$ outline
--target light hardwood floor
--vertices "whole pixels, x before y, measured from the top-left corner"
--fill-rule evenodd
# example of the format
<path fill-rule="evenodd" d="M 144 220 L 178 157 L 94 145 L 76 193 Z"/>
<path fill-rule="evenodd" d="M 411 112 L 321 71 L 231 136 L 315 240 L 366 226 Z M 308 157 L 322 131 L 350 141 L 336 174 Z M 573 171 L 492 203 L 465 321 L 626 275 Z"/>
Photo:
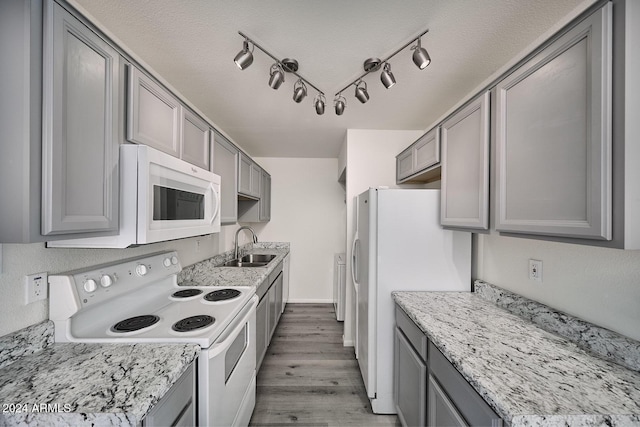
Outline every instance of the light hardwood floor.
<path fill-rule="evenodd" d="M 332 304 L 288 304 L 273 337 L 257 377 L 257 392 L 256 405 L 250 425 L 255 426 L 297 425 L 312 426 L 400 426 L 396 415 L 376 415 L 372 413 L 352 347 L 342 347 L 343 324 L 336 321 Z"/>

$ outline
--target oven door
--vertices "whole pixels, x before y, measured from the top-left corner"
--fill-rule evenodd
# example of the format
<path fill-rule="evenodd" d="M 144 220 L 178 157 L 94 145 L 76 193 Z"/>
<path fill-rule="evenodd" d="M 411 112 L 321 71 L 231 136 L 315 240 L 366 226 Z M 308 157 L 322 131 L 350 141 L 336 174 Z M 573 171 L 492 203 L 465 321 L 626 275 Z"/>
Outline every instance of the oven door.
<path fill-rule="evenodd" d="M 220 177 L 210 172 L 147 146 L 139 146 L 138 163 L 138 181 L 137 244 L 149 243 L 220 232 Z"/>
<path fill-rule="evenodd" d="M 256 385 L 255 381 L 256 373 L 256 347 L 255 343 L 256 331 L 256 307 L 259 299 L 255 295 L 221 336 L 219 340 L 208 349 L 202 351 L 198 361 L 198 410 L 199 426 L 245 426 L 249 423 L 255 404 Z"/>

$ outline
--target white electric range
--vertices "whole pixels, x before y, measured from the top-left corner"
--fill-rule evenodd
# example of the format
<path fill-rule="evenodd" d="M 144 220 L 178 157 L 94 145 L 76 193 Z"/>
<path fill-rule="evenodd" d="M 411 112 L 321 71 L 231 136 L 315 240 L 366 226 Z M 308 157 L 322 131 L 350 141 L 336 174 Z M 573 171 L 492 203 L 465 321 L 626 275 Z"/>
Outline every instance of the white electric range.
<path fill-rule="evenodd" d="M 208 287 L 187 283 L 177 286 L 177 274 L 182 270 L 176 252 L 165 252 L 57 275 L 49 275 L 50 297 L 50 318 L 55 323 L 55 342 L 136 343 L 196 343 L 202 349 L 197 361 L 198 381 L 198 424 L 204 426 L 240 426 L 248 424 L 255 405 L 256 349 L 255 313 L 258 300 L 253 287 Z"/>

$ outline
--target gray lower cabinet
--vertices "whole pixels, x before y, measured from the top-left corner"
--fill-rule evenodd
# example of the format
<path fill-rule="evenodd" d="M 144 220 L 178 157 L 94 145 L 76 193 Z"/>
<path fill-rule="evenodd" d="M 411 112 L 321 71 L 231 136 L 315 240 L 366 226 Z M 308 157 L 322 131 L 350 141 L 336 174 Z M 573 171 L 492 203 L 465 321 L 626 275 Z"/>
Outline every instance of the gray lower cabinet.
<path fill-rule="evenodd" d="M 259 370 L 273 335 L 281 316 L 283 300 L 283 262 L 277 267 L 276 267 L 257 289 L 256 293 L 260 299 L 257 309 L 256 314 L 256 370 Z"/>
<path fill-rule="evenodd" d="M 485 92 L 476 98 L 444 122 L 441 127 L 442 160 L 441 203 L 441 225 L 450 227 L 487 230 L 489 225 L 489 92 Z"/>
<path fill-rule="evenodd" d="M 609 1 L 606 5 L 575 26 L 500 82 L 496 86 L 497 109 L 496 155 L 497 201 L 496 229 L 500 231 L 609 240 L 612 233 L 612 183 L 611 156 L 612 132 L 611 127 L 612 77 L 612 30 L 611 21 L 613 4 Z"/>
<path fill-rule="evenodd" d="M 118 232 L 119 209 L 118 152 L 120 119 L 119 114 L 121 58 L 119 53 L 79 20 L 55 2 L 48 0 L 45 4 L 44 23 L 43 121 L 42 159 L 43 175 L 42 201 L 43 205 L 42 234 L 47 235 L 98 232 Z"/>
<path fill-rule="evenodd" d="M 152 409 L 142 421 L 142 427 L 177 426 L 175 427 L 188 426 L 194 426 L 196 423 L 196 403 L 195 405 L 196 382 L 194 362 L 180 378 Z"/>
<path fill-rule="evenodd" d="M 460 414 L 455 406 L 450 400 L 446 394 L 439 385 L 433 375 L 429 375 L 428 382 L 428 407 L 429 415 L 428 426 L 469 426 Z"/>
<path fill-rule="evenodd" d="M 220 134 L 214 131 L 213 154 L 213 172 L 221 177 L 221 225 L 235 224 L 238 219 L 238 203 L 237 199 L 238 187 L 238 165 L 239 149 Z"/>
<path fill-rule="evenodd" d="M 394 399 L 399 419 L 403 426 L 485 426 L 498 427 L 502 426 L 502 420 L 435 346 L 401 308 L 396 306 L 395 319 L 396 323 L 394 345 Z"/>
<path fill-rule="evenodd" d="M 269 321 L 269 307 L 270 309 L 268 294 L 268 292 L 260 301 L 257 307 L 256 312 L 256 370 L 259 370 L 267 349 L 269 341 L 268 337 L 269 333 L 268 329 Z"/>
<path fill-rule="evenodd" d="M 395 401 L 398 416 L 403 426 L 422 426 L 426 425 L 426 414 L 427 406 L 426 402 L 427 386 L 426 382 L 427 378 L 427 368 L 426 363 L 413 348 L 400 329 L 396 326 L 395 331 L 394 358 L 394 379 Z"/>

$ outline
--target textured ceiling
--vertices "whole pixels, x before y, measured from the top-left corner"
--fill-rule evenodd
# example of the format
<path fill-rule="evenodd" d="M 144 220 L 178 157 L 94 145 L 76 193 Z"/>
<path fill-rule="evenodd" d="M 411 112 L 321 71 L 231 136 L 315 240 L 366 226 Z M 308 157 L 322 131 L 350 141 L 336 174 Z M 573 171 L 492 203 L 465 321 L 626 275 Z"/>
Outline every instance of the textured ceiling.
<path fill-rule="evenodd" d="M 425 129 L 476 87 L 584 0 L 143 0 L 73 0 L 74 4 L 85 10 L 179 91 L 220 128 L 251 155 L 261 157 L 337 157 L 347 129 Z M 363 61 L 370 57 L 385 57 L 425 29 L 430 31 L 422 40 L 432 59 L 431 65 L 421 72 L 413 65 L 408 47 L 391 60 L 391 65 L 398 84 L 387 90 L 379 81 L 379 71 L 366 77 L 370 101 L 362 105 L 353 95 L 353 86 L 346 90 L 347 106 L 343 116 L 336 116 L 332 107 L 333 95 L 361 73 Z M 312 104 L 315 91 L 310 88 L 308 96 L 298 105 L 292 99 L 295 76 L 287 75 L 285 82 L 276 92 L 267 85 L 271 59 L 255 49 L 253 65 L 241 72 L 231 60 L 243 47 L 238 31 L 242 31 L 279 58 L 289 57 L 297 59 L 300 65 L 299 73 L 325 92 L 329 106 L 323 116 L 317 116 Z"/>

